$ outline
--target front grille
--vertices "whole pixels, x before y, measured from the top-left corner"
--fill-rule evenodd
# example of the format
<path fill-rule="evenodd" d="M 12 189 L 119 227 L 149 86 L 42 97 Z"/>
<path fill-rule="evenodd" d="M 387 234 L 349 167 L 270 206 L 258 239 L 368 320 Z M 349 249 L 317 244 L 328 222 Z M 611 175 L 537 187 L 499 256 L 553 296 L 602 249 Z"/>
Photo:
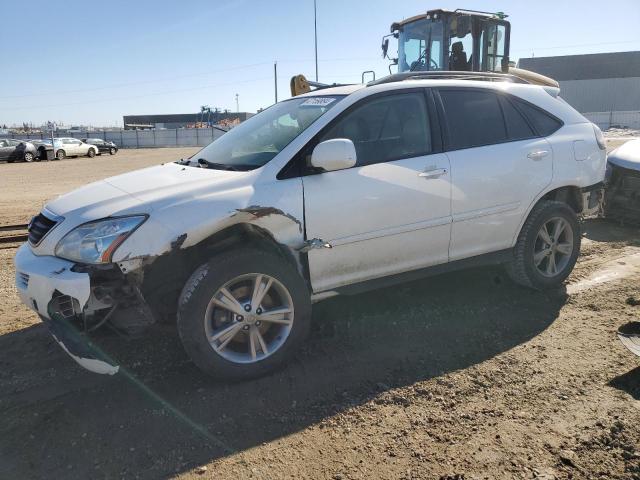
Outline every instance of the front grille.
<path fill-rule="evenodd" d="M 49 218 L 42 213 L 40 213 L 32 219 L 29 225 L 28 230 L 28 239 L 31 245 L 37 245 L 44 237 L 58 222 Z"/>
<path fill-rule="evenodd" d="M 29 282 L 29 278 L 30 278 L 28 274 L 21 272 L 17 272 L 16 275 L 16 285 L 23 290 L 27 290 Z"/>

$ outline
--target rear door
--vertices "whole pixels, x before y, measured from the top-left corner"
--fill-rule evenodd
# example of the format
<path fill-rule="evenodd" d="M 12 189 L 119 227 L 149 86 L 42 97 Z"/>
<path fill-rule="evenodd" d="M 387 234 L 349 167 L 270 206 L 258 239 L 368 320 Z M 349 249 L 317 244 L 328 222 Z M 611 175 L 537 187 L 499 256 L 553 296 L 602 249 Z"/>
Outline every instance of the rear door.
<path fill-rule="evenodd" d="M 86 155 L 88 148 L 84 143 L 79 140 L 75 139 L 72 139 L 75 155 Z"/>
<path fill-rule="evenodd" d="M 312 286 L 316 292 L 371 279 L 447 262 L 450 231 L 450 195 L 449 164 L 447 156 L 442 153 L 434 124 L 435 111 L 427 109 L 427 102 L 433 103 L 422 89 L 366 98 L 345 112 L 320 136 L 319 141 L 335 138 L 347 138 L 353 141 L 357 151 L 357 163 L 353 168 L 303 176 L 306 239 L 319 238 L 333 247 L 309 250 L 309 263 Z"/>
<path fill-rule="evenodd" d="M 452 194 L 452 226 L 450 252 L 450 259 L 455 260 L 510 248 L 522 219 L 532 202 L 552 180 L 553 168 L 553 152 L 548 142 L 537 135 L 530 123 L 507 95 L 487 89 L 472 88 L 456 89 L 443 88 L 438 91 L 447 131 L 447 151 L 451 164 Z"/>

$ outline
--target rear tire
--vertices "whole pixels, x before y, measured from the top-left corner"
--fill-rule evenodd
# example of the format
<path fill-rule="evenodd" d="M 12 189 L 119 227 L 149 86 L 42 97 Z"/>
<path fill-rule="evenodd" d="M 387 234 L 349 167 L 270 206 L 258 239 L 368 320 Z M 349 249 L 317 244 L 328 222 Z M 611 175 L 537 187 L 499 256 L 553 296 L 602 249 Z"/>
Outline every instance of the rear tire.
<path fill-rule="evenodd" d="M 24 161 L 30 163 L 34 161 L 35 157 L 32 152 L 25 152 L 24 157 Z"/>
<path fill-rule="evenodd" d="M 570 274 L 574 267 L 580 252 L 581 236 L 580 224 L 576 214 L 566 203 L 555 201 L 542 201 L 534 207 L 522 228 L 515 247 L 513 260 L 507 266 L 507 273 L 514 282 L 527 287 L 540 290 L 558 287 Z"/>
<path fill-rule="evenodd" d="M 185 284 L 179 299 L 178 310 L 178 332 L 186 352 L 199 368 L 213 377 L 230 380 L 241 380 L 261 376 L 273 371 L 285 362 L 303 342 L 309 331 L 311 312 L 310 295 L 304 281 L 293 266 L 277 254 L 251 249 L 241 249 L 220 254 L 212 258 L 196 270 Z M 231 300 L 232 305 L 240 306 L 239 315 L 221 305 L 221 301 L 227 301 L 222 291 L 231 294 L 236 301 Z M 256 285 L 266 289 L 257 305 L 250 305 L 255 298 Z M 274 317 L 276 310 L 287 310 L 291 312 Z M 222 330 L 234 328 L 231 335 L 221 335 Z"/>
<path fill-rule="evenodd" d="M 55 156 L 57 160 L 62 160 L 66 157 L 66 153 L 64 150 L 60 149 L 58 150 L 57 151 Z"/>

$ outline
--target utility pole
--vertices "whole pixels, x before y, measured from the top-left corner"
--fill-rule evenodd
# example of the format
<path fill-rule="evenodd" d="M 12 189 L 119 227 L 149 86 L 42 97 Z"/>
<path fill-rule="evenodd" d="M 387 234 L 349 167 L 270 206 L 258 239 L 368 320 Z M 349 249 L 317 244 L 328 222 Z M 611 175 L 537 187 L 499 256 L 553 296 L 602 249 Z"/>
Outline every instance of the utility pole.
<path fill-rule="evenodd" d="M 238 114 L 239 112 L 239 95 L 237 92 L 235 95 L 236 105 L 236 110 Z"/>
<path fill-rule="evenodd" d="M 275 98 L 275 103 L 279 102 L 278 101 L 278 93 L 277 74 L 277 62 L 278 61 L 274 62 L 274 78 Z"/>
<path fill-rule="evenodd" d="M 314 40 L 315 48 L 315 79 L 317 83 L 318 81 L 318 59 L 317 38 L 317 9 L 316 0 L 314 0 L 314 34 L 315 42 Z"/>

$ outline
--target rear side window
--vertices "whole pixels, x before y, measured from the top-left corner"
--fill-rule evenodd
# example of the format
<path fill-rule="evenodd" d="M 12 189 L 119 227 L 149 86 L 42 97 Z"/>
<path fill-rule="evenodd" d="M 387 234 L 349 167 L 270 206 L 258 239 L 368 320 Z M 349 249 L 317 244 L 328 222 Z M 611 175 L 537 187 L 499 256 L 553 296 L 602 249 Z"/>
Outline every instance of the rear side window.
<path fill-rule="evenodd" d="M 497 95 L 491 92 L 464 89 L 466 90 L 440 90 L 440 95 L 444 107 L 450 142 L 450 147 L 454 149 L 460 149 L 505 142 L 507 138 L 507 134 L 500 104 Z"/>
<path fill-rule="evenodd" d="M 514 106 L 509 99 L 503 97 L 500 99 L 504 115 L 508 137 L 511 140 L 518 140 L 532 138 L 536 136 L 534 132 L 523 116 Z"/>
<path fill-rule="evenodd" d="M 513 100 L 516 106 L 523 114 L 527 119 L 538 135 L 539 136 L 549 136 L 560 128 L 562 124 L 559 120 L 540 109 L 526 102 L 514 98 Z"/>

